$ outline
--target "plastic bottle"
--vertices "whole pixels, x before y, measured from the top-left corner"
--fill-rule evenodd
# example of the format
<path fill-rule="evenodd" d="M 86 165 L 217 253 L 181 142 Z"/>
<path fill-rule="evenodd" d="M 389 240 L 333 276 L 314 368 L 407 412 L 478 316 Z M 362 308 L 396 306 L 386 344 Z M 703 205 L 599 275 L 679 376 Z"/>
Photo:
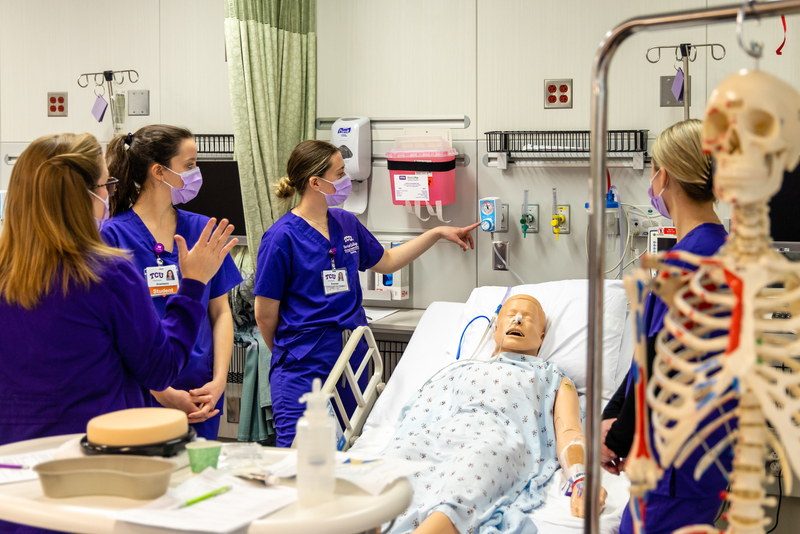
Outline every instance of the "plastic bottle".
<path fill-rule="evenodd" d="M 298 499 L 301 506 L 313 506 L 327 501 L 333 498 L 335 482 L 335 460 L 336 444 L 335 423 L 328 410 L 329 395 L 321 393 L 321 380 L 317 378 L 313 381 L 312 392 L 306 394 L 299 400 L 307 405 L 304 415 L 297 423 L 298 456 L 297 475 L 297 483 Z"/>

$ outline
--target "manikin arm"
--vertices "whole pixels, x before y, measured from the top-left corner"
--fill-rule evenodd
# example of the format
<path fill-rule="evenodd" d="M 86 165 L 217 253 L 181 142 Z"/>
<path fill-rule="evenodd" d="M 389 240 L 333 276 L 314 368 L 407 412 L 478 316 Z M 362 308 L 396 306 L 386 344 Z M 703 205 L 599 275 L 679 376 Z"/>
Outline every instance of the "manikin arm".
<path fill-rule="evenodd" d="M 554 413 L 554 424 L 556 436 L 556 447 L 559 461 L 567 479 L 564 489 L 566 495 L 570 496 L 572 516 L 584 517 L 585 499 L 583 490 L 585 471 L 585 442 L 580 420 L 580 411 L 578 395 L 574 385 L 569 379 L 563 378 L 555 400 Z M 606 498 L 606 491 L 601 488 L 599 505 L 603 506 Z"/>

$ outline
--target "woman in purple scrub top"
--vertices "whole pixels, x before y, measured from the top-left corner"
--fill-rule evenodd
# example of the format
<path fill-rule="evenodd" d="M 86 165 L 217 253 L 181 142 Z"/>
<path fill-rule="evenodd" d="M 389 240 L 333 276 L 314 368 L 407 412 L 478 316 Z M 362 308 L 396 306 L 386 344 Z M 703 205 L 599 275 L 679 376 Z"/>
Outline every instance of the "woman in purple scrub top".
<path fill-rule="evenodd" d="M 263 236 L 258 253 L 255 289 L 255 313 L 260 332 L 272 352 L 270 382 L 278 446 L 289 447 L 293 442 L 296 424 L 305 409 L 297 400 L 310 389 L 314 378 L 325 378 L 332 369 L 343 347 L 342 332 L 366 325 L 358 272 L 369 269 L 382 275 L 395 272 L 416 259 L 442 238 L 458 244 L 464 251 L 475 247 L 470 233 L 478 224 L 463 228 L 441 227 L 433 229 L 402 245 L 386 250 L 354 215 L 342 209 L 328 209 L 343 203 L 351 189 L 350 178 L 345 174 L 343 157 L 335 146 L 327 142 L 310 140 L 300 143 L 292 152 L 287 165 L 288 177 L 282 178 L 276 189 L 277 196 L 288 201 L 296 194 L 300 196 L 299 204 L 276 222 Z M 353 396 L 346 388 L 340 394 L 349 414 L 355 406 Z M 350 362 L 356 369 L 367 349 L 363 340 Z M 362 377 L 365 386 L 368 377 L 365 372 Z"/>
<path fill-rule="evenodd" d="M 233 228 L 223 221 L 212 235 L 213 223 L 204 228 L 198 244 L 188 253 L 184 237 L 174 236 L 184 280 L 162 320 L 157 317 L 141 273 L 126 257 L 124 252 L 104 244 L 97 229 L 109 214 L 108 199 L 115 193 L 116 179 L 109 177 L 100 145 L 92 135 L 59 134 L 41 137 L 30 144 L 14 164 L 9 184 L 4 227 L 0 237 L 0 374 L 4 407 L 0 412 L 0 445 L 21 440 L 84 432 L 90 418 L 116 410 L 146 406 L 140 388 L 163 389 L 171 384 L 188 362 L 204 312 L 202 300 L 205 289 L 233 245 L 224 246 Z M 0 532 L 14 530 L 0 522 Z"/>
<path fill-rule="evenodd" d="M 109 245 L 130 251 L 132 260 L 142 277 L 146 278 L 157 314 L 163 318 L 175 292 L 175 275 L 170 273 L 179 260 L 173 237 L 176 233 L 182 235 L 190 245 L 194 244 L 208 221 L 207 217 L 178 209 L 174 206 L 193 200 L 202 186 L 202 174 L 196 165 L 197 151 L 193 135 L 186 129 L 165 125 L 149 125 L 132 134 L 116 136 L 108 146 L 109 171 L 119 179 L 119 189 L 112 202 L 113 217 L 102 227 L 102 236 Z M 233 343 L 233 324 L 227 293 L 242 280 L 231 257 L 226 257 L 220 269 L 207 286 L 202 300 L 206 311 L 201 320 L 200 330 L 188 365 L 169 388 L 150 391 L 155 400 L 152 404 L 179 409 L 187 413 L 190 422 L 200 436 L 216 440 Z M 182 273 L 178 270 L 178 287 L 182 282 Z"/>

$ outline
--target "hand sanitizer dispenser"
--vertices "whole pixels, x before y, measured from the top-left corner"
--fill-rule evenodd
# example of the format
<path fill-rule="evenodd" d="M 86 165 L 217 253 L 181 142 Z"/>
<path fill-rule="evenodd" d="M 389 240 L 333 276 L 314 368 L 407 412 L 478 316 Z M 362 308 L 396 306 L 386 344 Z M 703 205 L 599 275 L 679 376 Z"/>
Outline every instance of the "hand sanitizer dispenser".
<path fill-rule="evenodd" d="M 368 117 L 344 117 L 333 122 L 330 142 L 340 150 L 345 163 L 345 173 L 352 179 L 353 188 L 350 196 L 341 207 L 353 213 L 360 214 L 364 212 L 367 205 L 368 185 L 366 181 L 370 177 L 372 166 L 372 152 L 370 122 Z"/>
<path fill-rule="evenodd" d="M 354 181 L 359 182 L 365 180 L 371 175 L 372 161 L 370 120 L 366 117 L 349 117 L 336 120 L 332 126 L 331 143 L 339 149 L 344 159 L 346 174 Z"/>

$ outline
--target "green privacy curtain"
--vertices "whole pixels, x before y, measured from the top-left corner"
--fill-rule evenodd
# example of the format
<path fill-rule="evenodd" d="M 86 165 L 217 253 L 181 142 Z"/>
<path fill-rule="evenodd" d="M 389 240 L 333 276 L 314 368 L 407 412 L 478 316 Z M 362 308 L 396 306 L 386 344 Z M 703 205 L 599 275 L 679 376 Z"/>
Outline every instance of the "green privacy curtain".
<path fill-rule="evenodd" d="M 255 258 L 263 234 L 286 210 L 274 195 L 274 186 L 286 172 L 286 163 L 293 148 L 300 142 L 314 137 L 316 108 L 316 0 L 226 0 L 225 32 L 235 143 L 235 156 L 239 167 L 250 255 Z"/>

